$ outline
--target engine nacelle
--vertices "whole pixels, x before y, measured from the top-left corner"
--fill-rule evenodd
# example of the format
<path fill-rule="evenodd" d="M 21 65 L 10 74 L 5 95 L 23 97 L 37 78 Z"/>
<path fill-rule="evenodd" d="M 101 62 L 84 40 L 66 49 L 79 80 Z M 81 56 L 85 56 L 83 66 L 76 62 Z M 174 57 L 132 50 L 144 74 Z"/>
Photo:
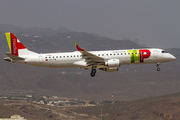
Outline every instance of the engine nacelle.
<path fill-rule="evenodd" d="M 101 68 L 99 69 L 107 72 L 114 72 L 118 71 L 118 67 L 112 67 L 108 68 Z"/>
<path fill-rule="evenodd" d="M 109 68 L 116 67 L 120 67 L 120 63 L 119 59 L 112 59 L 108 60 L 106 63 L 105 61 L 105 65 L 109 67 Z"/>

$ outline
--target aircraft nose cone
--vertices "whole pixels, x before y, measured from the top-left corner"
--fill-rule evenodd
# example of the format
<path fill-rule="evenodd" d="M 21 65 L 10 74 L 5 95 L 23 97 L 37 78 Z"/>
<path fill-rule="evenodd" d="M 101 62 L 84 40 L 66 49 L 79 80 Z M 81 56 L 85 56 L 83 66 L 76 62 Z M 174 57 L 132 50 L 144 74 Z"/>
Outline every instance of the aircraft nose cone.
<path fill-rule="evenodd" d="M 176 60 L 176 56 L 175 58 L 172 54 L 171 57 L 171 59 L 174 60 Z"/>

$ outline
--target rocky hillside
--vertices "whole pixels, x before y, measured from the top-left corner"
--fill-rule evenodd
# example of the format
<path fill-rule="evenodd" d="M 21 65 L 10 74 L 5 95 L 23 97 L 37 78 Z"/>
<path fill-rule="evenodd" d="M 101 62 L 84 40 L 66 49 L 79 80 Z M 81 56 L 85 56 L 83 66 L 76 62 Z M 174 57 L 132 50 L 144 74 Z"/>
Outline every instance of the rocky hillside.
<path fill-rule="evenodd" d="M 131 101 L 112 104 L 102 106 L 103 115 L 103 119 L 106 120 L 122 120 L 120 119 L 127 120 L 137 120 L 141 119 L 146 120 L 179 120 L 180 118 L 180 113 L 179 115 L 180 107 L 180 93 L 175 93 L 177 94 L 173 94 L 162 96 L 149 98 Z M 77 108 L 74 112 L 78 113 L 79 114 L 83 114 L 88 113 L 89 116 L 96 116 L 100 118 L 101 118 L 101 106 L 94 106 L 96 107 L 81 108 Z"/>
<path fill-rule="evenodd" d="M 80 106 L 62 107 L 51 107 L 47 105 L 41 105 L 27 102 L 23 101 L 11 100 L 1 100 L 0 103 L 0 118 L 9 118 L 11 115 L 18 114 L 24 117 L 28 120 L 45 120 L 43 119 L 50 120 L 65 120 L 63 119 L 70 120 L 100 120 L 101 118 L 101 107 L 102 107 L 102 116 L 103 120 L 137 120 L 141 119 L 146 120 L 179 120 L 180 118 L 180 113 L 179 115 L 180 107 L 180 93 L 175 93 L 177 94 L 172 94 L 161 96 L 142 99 L 130 101 L 125 101 L 117 103 L 104 105 L 102 106 L 89 106 L 84 107 Z"/>

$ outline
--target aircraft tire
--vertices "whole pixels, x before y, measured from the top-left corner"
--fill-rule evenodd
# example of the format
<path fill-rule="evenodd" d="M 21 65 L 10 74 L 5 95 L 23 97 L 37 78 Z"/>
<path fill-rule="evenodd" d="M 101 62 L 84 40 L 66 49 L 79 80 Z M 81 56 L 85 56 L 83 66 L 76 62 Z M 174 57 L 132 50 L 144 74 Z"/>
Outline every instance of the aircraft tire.
<path fill-rule="evenodd" d="M 95 73 L 91 73 L 91 77 L 94 77 L 95 75 Z"/>
<path fill-rule="evenodd" d="M 157 71 L 160 71 L 160 68 L 157 68 Z"/>
<path fill-rule="evenodd" d="M 91 77 L 94 77 L 96 73 L 96 69 L 92 69 L 91 72 L 90 76 L 91 74 Z"/>
<path fill-rule="evenodd" d="M 91 73 L 92 71 L 92 73 L 96 73 L 96 69 L 92 69 Z"/>

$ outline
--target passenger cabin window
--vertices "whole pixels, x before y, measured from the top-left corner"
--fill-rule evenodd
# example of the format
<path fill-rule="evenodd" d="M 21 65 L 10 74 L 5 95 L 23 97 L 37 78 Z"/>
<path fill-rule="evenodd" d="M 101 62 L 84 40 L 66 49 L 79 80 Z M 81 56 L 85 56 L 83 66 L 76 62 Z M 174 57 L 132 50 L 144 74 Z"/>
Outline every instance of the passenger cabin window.
<path fill-rule="evenodd" d="M 126 53 L 125 54 L 126 56 Z"/>

